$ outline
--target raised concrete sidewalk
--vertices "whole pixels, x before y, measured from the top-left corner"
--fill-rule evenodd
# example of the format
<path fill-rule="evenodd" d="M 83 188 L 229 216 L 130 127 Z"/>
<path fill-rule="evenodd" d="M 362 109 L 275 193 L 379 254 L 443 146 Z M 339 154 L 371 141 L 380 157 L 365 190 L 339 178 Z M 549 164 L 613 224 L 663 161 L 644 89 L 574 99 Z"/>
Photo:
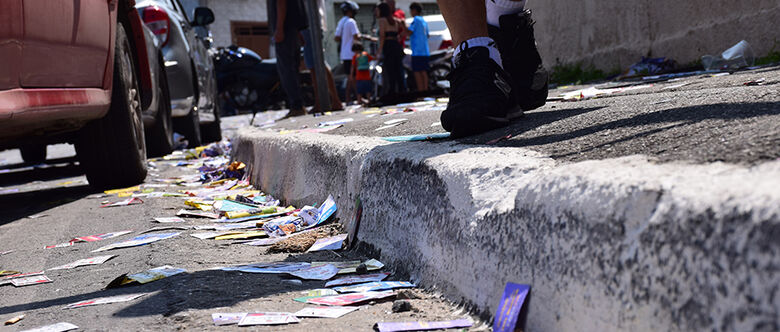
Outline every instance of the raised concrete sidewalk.
<path fill-rule="evenodd" d="M 390 143 L 374 137 L 299 133 L 292 135 L 247 128 L 237 131 L 235 158 L 249 163 L 254 184 L 290 203 L 305 204 L 320 201 L 329 194 L 336 196 L 342 221 L 347 223 L 358 194 L 365 205 L 358 239 L 381 251 L 381 259 L 425 287 L 440 289 L 446 297 L 472 305 L 484 313 L 494 312 L 506 281 L 532 285 L 527 331 L 605 331 L 777 330 L 780 325 L 780 160 L 757 158 L 741 164 L 714 162 L 692 158 L 695 162 L 650 158 L 640 155 L 614 156 L 597 154 L 598 158 L 551 158 L 549 151 L 510 146 L 494 147 L 462 141 Z M 756 115 L 775 119 L 780 113 L 775 95 L 749 107 L 760 109 Z M 770 124 L 768 135 L 747 139 L 748 143 L 771 141 L 779 134 L 777 121 Z M 658 92 L 657 96 L 644 96 L 643 104 L 652 105 L 652 100 L 681 97 Z M 595 101 L 606 105 L 621 105 L 621 98 L 643 98 L 637 95 Z M 544 106 L 561 112 L 584 104 L 556 104 Z M 706 111 L 715 102 L 698 98 Z M 769 145 L 761 153 L 777 153 L 778 147 Z M 730 92 L 728 88 L 715 86 L 708 91 Z M 702 89 L 691 94 L 709 95 Z M 745 123 L 746 128 L 762 125 Z"/>

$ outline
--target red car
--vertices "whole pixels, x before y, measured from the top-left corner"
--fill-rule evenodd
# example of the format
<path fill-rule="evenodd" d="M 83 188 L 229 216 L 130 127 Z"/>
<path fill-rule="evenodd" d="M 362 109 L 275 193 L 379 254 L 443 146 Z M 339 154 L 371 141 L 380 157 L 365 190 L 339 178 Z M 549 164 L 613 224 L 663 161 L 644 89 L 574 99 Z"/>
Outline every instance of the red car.
<path fill-rule="evenodd" d="M 101 188 L 133 185 L 143 181 L 147 173 L 143 112 L 152 104 L 158 87 L 153 81 L 158 75 L 150 71 L 150 59 L 156 61 L 156 55 L 148 55 L 143 27 L 133 0 L 1 0 L 0 5 L 0 149 L 20 148 L 24 159 L 45 159 L 45 144 L 65 142 L 74 143 L 80 163 L 91 185 Z"/>

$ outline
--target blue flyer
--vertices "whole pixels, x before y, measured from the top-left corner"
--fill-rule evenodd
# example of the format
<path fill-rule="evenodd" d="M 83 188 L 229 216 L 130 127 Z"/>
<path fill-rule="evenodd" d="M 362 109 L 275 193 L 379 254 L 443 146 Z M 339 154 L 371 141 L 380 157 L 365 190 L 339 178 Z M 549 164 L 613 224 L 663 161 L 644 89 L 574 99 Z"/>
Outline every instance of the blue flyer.
<path fill-rule="evenodd" d="M 516 327 L 521 310 L 530 290 L 530 285 L 507 283 L 503 295 L 496 312 L 493 327 L 493 332 L 511 332 L 516 330 Z"/>

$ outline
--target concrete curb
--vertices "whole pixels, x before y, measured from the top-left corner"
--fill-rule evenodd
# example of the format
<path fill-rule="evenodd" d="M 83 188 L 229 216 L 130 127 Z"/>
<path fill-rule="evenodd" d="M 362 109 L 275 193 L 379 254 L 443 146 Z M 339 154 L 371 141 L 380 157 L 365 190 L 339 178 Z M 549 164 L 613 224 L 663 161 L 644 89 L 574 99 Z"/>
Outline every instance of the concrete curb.
<path fill-rule="evenodd" d="M 641 156 L 563 164 L 529 150 L 517 148 L 495 148 L 460 145 L 453 142 L 428 142 L 390 143 L 375 138 L 306 134 L 284 135 L 247 128 L 236 133 L 236 159 L 248 162 L 254 184 L 283 200 L 300 205 L 320 201 L 331 194 L 336 198 L 343 221 L 351 214 L 356 195 L 360 195 L 365 208 L 358 238 L 380 250 L 383 262 L 405 269 L 421 286 L 439 289 L 446 297 L 474 305 L 484 312 L 494 312 L 506 281 L 533 285 L 527 327 L 529 331 L 596 330 L 776 330 L 780 324 L 780 185 L 780 160 L 750 168 L 720 163 L 701 165 L 651 163 Z"/>

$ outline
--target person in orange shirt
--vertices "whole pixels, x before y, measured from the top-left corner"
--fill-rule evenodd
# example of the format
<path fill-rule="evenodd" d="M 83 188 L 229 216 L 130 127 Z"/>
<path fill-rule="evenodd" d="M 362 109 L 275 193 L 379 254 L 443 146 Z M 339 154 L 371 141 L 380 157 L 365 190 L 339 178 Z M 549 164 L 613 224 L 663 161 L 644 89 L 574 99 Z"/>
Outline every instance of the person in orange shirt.
<path fill-rule="evenodd" d="M 365 51 L 363 45 L 359 43 L 355 43 L 351 46 L 354 53 L 352 60 L 351 76 L 356 83 L 358 97 L 358 101 L 366 105 L 370 101 L 372 86 L 370 70 L 370 63 L 373 59 L 373 57 Z"/>

